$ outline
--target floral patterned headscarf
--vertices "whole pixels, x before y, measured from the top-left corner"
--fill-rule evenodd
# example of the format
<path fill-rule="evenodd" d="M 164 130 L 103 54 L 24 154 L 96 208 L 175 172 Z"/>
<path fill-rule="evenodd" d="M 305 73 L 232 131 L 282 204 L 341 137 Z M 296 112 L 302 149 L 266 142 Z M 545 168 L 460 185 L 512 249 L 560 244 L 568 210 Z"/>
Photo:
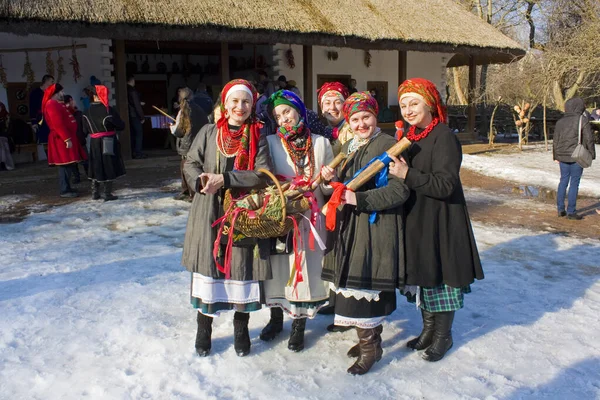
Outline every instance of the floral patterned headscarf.
<path fill-rule="evenodd" d="M 324 98 L 329 97 L 338 97 L 343 102 L 349 95 L 349 91 L 346 86 L 338 82 L 325 82 L 318 91 L 318 102 L 322 109 L 322 103 Z"/>
<path fill-rule="evenodd" d="M 351 116 L 357 112 L 366 111 L 370 112 L 376 116 L 377 116 L 379 111 L 378 104 L 376 100 L 370 93 L 365 91 L 366 92 L 358 92 L 354 93 L 347 98 L 344 103 L 343 107 L 343 111 L 345 119 L 349 122 Z"/>
<path fill-rule="evenodd" d="M 398 100 L 400 104 L 402 97 L 413 95 L 422 98 L 426 104 L 430 107 L 434 118 L 438 117 L 441 122 L 447 123 L 447 113 L 446 108 L 442 102 L 440 94 L 433 82 L 423 78 L 413 78 L 404 81 L 398 88 Z"/>

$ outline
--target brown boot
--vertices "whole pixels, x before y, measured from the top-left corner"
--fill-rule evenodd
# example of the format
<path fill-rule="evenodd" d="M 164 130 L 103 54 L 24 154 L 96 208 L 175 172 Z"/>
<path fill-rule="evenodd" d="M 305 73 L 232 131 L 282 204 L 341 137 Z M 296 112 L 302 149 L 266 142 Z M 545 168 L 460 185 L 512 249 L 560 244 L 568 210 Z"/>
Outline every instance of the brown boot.
<path fill-rule="evenodd" d="M 383 329 L 378 330 L 381 326 L 381 325 L 373 329 L 366 329 L 356 328 L 359 339 L 359 356 L 357 360 L 347 371 L 349 373 L 353 375 L 362 375 L 368 372 L 374 364 L 382 358 L 383 351 L 381 345 L 382 340 L 379 332 Z"/>
<path fill-rule="evenodd" d="M 360 344 L 358 344 L 354 346 L 348 351 L 347 356 L 350 358 L 355 358 L 360 356 Z M 381 334 L 383 329 L 382 325 L 380 325 L 375 328 L 376 334 L 377 332 L 380 336 Z"/>

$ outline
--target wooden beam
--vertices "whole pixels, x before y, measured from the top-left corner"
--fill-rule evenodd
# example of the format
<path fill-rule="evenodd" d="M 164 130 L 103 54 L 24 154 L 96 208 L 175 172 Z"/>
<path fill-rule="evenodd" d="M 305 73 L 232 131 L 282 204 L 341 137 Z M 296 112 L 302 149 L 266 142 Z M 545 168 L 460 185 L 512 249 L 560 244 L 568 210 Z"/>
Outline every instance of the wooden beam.
<path fill-rule="evenodd" d="M 303 88 L 303 99 L 305 106 L 309 109 L 313 109 L 313 67 L 312 46 L 304 45 L 303 48 L 303 79 L 304 83 Z"/>
<path fill-rule="evenodd" d="M 228 42 L 221 42 L 221 75 L 222 85 L 224 86 L 230 81 L 230 77 L 229 54 L 229 46 Z"/>
<path fill-rule="evenodd" d="M 474 102 L 474 97 L 476 82 L 476 75 L 477 69 L 474 56 L 469 56 L 469 65 L 468 94 L 468 108 L 467 133 L 473 136 L 474 139 L 476 139 L 475 129 L 476 117 L 476 108 Z"/>
<path fill-rule="evenodd" d="M 6 53 L 27 52 L 44 52 L 53 51 L 66 50 L 70 50 L 74 48 L 76 49 L 87 48 L 87 44 L 82 44 L 76 45 L 59 46 L 39 48 L 24 48 L 4 49 L 0 49 L 0 53 Z"/>
<path fill-rule="evenodd" d="M 121 151 L 123 159 L 131 159 L 131 139 L 129 119 L 128 106 L 127 85 L 126 66 L 125 45 L 124 40 L 113 40 L 114 68 L 116 104 L 118 112 L 125 124 L 125 128 L 120 134 L 120 138 Z"/>
<path fill-rule="evenodd" d="M 407 51 L 400 51 L 402 50 L 398 51 L 398 86 L 404 82 L 407 78 Z"/>

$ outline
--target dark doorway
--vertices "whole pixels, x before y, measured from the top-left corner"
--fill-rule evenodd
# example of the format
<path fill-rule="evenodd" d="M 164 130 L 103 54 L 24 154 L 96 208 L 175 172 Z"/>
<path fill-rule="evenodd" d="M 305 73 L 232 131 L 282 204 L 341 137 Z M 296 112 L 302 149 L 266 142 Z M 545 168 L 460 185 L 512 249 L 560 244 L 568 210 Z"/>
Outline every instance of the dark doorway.
<path fill-rule="evenodd" d="M 167 110 L 169 109 L 167 93 L 167 84 L 165 80 L 136 80 L 135 86 L 140 94 L 140 98 L 143 103 L 142 108 L 146 116 L 150 116 L 159 114 L 152 106 Z M 143 133 L 144 131 L 143 144 L 144 148 L 155 148 L 163 146 L 169 132 L 167 127 L 155 129 L 153 129 L 151 119 L 147 118 L 143 125 Z"/>

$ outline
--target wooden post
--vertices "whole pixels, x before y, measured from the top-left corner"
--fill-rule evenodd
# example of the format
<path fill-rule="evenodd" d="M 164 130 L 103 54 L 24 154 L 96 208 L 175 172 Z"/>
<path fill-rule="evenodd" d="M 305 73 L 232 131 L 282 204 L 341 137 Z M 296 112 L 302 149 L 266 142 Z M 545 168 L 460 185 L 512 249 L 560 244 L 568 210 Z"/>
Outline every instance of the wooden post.
<path fill-rule="evenodd" d="M 229 49 L 228 42 L 221 42 L 221 75 L 222 85 L 224 86 L 230 81 L 230 77 L 229 54 Z"/>
<path fill-rule="evenodd" d="M 475 61 L 473 56 L 469 56 L 469 70 L 468 93 L 468 110 L 467 131 L 466 133 L 474 139 L 477 139 L 477 136 L 475 132 L 476 114 L 476 110 L 474 102 L 474 92 L 476 84 L 476 66 Z"/>
<path fill-rule="evenodd" d="M 123 159 L 131 159 L 131 139 L 128 108 L 127 83 L 126 68 L 125 45 L 124 40 L 113 40 L 114 68 L 116 104 L 118 112 L 125 124 L 125 128 L 120 134 L 120 139 L 121 151 Z"/>
<path fill-rule="evenodd" d="M 407 78 L 407 53 L 408 52 L 399 50 L 398 53 L 398 86 L 404 82 Z"/>
<path fill-rule="evenodd" d="M 309 109 L 313 109 L 313 67 L 312 46 L 303 45 L 303 82 L 304 80 L 303 94 L 305 106 Z"/>

